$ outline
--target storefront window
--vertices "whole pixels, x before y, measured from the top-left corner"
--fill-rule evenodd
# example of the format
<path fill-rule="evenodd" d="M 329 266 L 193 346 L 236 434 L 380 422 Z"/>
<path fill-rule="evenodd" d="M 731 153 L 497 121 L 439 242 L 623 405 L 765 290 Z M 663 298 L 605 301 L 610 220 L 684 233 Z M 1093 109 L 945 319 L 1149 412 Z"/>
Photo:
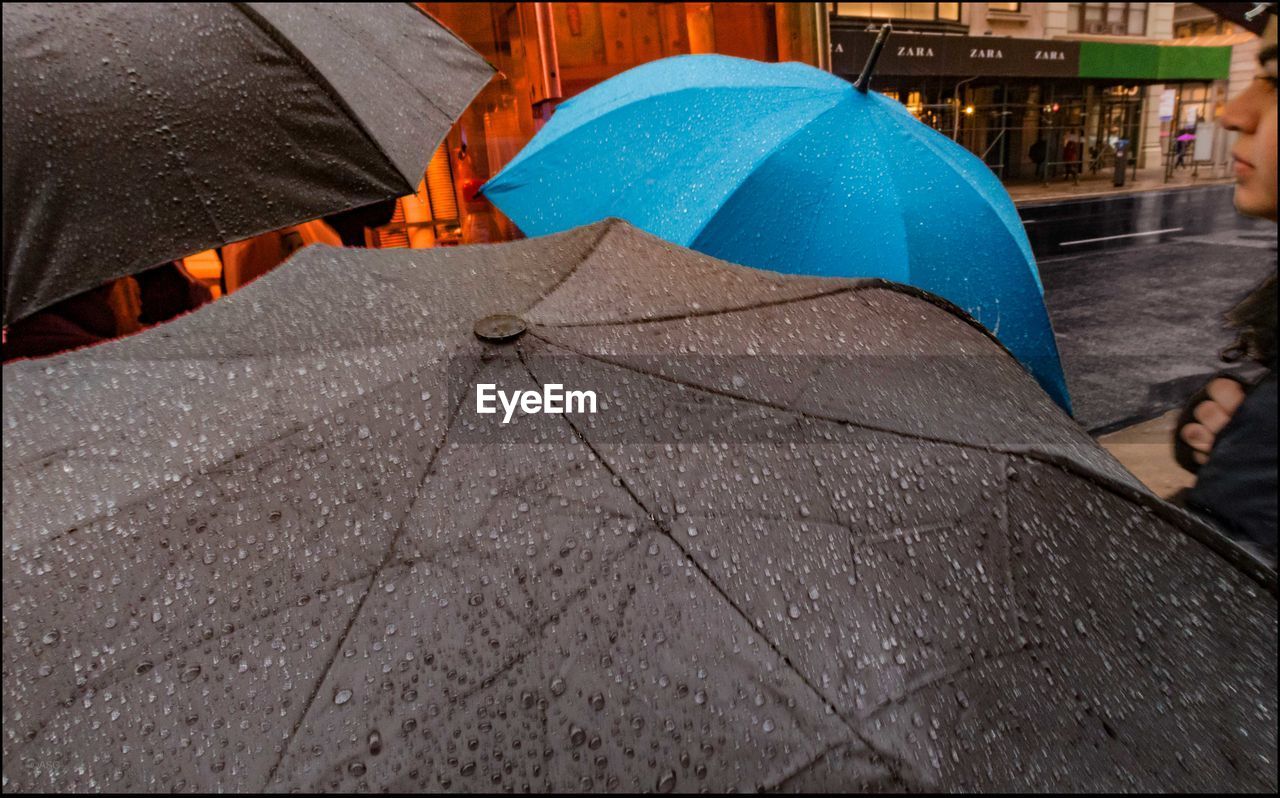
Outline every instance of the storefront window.
<path fill-rule="evenodd" d="M 891 19 L 959 22 L 959 3 L 836 3 L 836 12 L 838 16 L 857 17 L 879 19 Z"/>
<path fill-rule="evenodd" d="M 1068 24 L 1069 32 L 1077 33 L 1119 35 L 1144 35 L 1146 31 L 1147 3 L 1069 3 Z"/>

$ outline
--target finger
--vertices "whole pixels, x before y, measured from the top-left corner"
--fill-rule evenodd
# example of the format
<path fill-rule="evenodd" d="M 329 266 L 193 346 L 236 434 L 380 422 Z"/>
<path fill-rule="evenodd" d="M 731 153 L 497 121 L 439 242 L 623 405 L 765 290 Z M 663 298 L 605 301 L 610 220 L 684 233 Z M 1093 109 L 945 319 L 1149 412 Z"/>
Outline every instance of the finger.
<path fill-rule="evenodd" d="M 1194 451 L 1192 456 L 1195 462 L 1200 465 L 1205 465 L 1209 460 L 1209 455 L 1198 451 Z"/>
<path fill-rule="evenodd" d="M 1235 380 L 1224 378 L 1219 378 L 1210 382 L 1207 388 L 1207 393 L 1210 399 L 1217 403 L 1229 415 L 1233 415 L 1243 401 L 1246 395 L 1243 387 Z"/>
<path fill-rule="evenodd" d="M 1216 436 L 1202 424 L 1192 423 L 1184 426 L 1180 432 L 1181 439 L 1198 453 L 1208 453 L 1211 449 Z"/>
<path fill-rule="evenodd" d="M 1230 421 L 1231 415 L 1224 408 L 1213 401 L 1205 401 L 1196 406 L 1193 414 L 1195 419 L 1206 427 L 1212 433 L 1216 435 Z"/>

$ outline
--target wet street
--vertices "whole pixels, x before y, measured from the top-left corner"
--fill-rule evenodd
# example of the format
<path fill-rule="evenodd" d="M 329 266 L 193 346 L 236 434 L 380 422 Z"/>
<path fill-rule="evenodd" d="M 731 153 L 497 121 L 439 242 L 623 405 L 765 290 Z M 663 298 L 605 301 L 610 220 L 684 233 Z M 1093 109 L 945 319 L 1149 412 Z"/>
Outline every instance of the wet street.
<path fill-rule="evenodd" d="M 1276 267 L 1276 225 L 1239 216 L 1232 207 L 1232 185 L 1213 186 L 1052 203 L 1028 203 L 1019 207 L 1040 268 L 1046 298 L 1079 422 L 1097 434 L 1176 408 L 1214 372 L 1231 367 L 1218 360 L 1218 353 L 1235 339 L 1222 323 L 1222 315 Z"/>

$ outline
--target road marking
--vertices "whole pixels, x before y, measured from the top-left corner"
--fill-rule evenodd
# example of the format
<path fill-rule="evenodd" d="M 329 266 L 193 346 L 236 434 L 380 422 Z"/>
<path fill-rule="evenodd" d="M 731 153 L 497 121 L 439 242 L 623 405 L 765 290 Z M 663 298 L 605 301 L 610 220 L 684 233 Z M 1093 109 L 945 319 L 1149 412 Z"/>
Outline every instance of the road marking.
<path fill-rule="evenodd" d="M 1124 234 L 1065 242 L 1061 242 L 1059 246 L 1064 247 L 1092 243 L 1136 237 L 1149 236 L 1182 231 L 1184 227 L 1176 227 L 1152 231 Z"/>

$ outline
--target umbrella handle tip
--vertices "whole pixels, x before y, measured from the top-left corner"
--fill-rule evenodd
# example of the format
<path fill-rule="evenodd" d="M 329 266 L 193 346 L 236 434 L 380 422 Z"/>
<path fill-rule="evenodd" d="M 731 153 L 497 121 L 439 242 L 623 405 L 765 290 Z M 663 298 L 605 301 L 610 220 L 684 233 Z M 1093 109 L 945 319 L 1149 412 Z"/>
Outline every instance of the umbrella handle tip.
<path fill-rule="evenodd" d="M 869 90 L 870 79 L 888 37 L 892 30 L 892 23 L 886 22 L 881 26 L 863 69 L 854 83 L 854 87 L 860 92 L 864 94 Z"/>

